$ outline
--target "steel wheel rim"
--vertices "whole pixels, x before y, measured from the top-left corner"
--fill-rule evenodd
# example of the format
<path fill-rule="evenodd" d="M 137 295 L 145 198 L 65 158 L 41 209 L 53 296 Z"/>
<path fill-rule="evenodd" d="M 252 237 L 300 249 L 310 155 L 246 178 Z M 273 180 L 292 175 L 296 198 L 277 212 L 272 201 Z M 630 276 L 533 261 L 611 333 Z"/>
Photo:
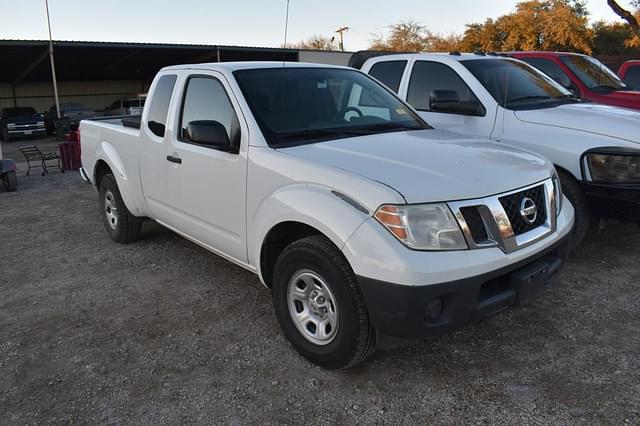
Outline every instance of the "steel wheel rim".
<path fill-rule="evenodd" d="M 311 343 L 322 346 L 329 344 L 335 339 L 339 325 L 339 318 L 336 300 L 331 290 L 322 277 L 310 270 L 298 270 L 289 281 L 287 291 L 287 304 L 292 321 L 302 336 Z"/>
<path fill-rule="evenodd" d="M 118 223 L 118 211 L 113 193 L 110 191 L 106 191 L 104 201 L 104 205 L 105 215 L 108 223 L 111 229 L 116 230 Z"/>

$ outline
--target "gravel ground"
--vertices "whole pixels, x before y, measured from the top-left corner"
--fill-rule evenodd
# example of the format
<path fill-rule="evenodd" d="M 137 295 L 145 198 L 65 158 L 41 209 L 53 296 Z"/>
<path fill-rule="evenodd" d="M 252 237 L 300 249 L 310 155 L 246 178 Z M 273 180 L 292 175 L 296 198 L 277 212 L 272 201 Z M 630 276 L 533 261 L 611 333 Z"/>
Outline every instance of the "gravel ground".
<path fill-rule="evenodd" d="M 356 423 L 607 424 L 640 424 L 640 306 L 638 301 L 640 270 L 640 229 L 630 225 L 617 225 L 589 237 L 543 297 L 523 309 L 511 311 L 437 339 L 408 342 L 386 341 L 370 360 L 350 371 L 324 371 L 301 358 L 281 336 L 267 290 L 262 288 L 256 277 L 153 223 L 145 224 L 142 241 L 121 246 L 109 241 L 98 214 L 96 193 L 74 173 L 44 176 L 20 177 L 18 193 L 0 193 L 0 414 L 0 423 L 127 423 L 144 424 L 213 423 Z"/>

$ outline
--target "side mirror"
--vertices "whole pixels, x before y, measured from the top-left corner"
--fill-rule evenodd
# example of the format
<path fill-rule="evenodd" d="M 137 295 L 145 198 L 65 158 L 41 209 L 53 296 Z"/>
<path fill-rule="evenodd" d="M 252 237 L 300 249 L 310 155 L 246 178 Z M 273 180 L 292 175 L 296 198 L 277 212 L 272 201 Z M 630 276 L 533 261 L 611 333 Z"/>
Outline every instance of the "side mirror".
<path fill-rule="evenodd" d="M 459 114 L 479 116 L 483 116 L 485 113 L 485 109 L 479 102 L 471 101 L 460 101 L 458 93 L 454 90 L 434 90 L 429 97 L 430 110 L 436 112 Z"/>
<path fill-rule="evenodd" d="M 189 122 L 186 129 L 186 133 L 185 137 L 191 141 L 198 144 L 210 146 L 223 150 L 230 150 L 231 146 L 230 139 L 225 127 L 220 122 L 213 120 L 199 120 Z"/>
<path fill-rule="evenodd" d="M 569 91 L 577 97 L 580 98 L 580 92 L 579 88 L 576 84 L 571 81 L 566 87 Z"/>

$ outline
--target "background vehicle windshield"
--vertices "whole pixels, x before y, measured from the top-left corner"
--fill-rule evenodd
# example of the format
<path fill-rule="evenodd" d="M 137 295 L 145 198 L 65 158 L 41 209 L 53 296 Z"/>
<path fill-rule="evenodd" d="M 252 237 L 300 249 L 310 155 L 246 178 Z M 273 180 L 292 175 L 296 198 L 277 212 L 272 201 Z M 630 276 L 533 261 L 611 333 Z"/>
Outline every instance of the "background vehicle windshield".
<path fill-rule="evenodd" d="M 604 91 L 629 90 L 628 86 L 623 82 L 606 66 L 596 59 L 588 56 L 570 55 L 560 57 L 561 61 L 576 75 L 578 79 L 590 89 L 597 91 L 599 90 Z"/>
<path fill-rule="evenodd" d="M 34 108 L 30 107 L 20 107 L 16 108 L 11 108 L 5 109 L 5 116 L 8 117 L 17 117 L 22 116 L 33 115 L 37 114 L 36 110 Z"/>
<path fill-rule="evenodd" d="M 60 109 L 65 111 L 70 110 L 76 110 L 87 109 L 85 106 L 79 103 L 63 103 L 61 104 L 60 105 Z M 51 107 L 55 109 L 55 106 Z"/>
<path fill-rule="evenodd" d="M 285 146 L 360 135 L 394 131 L 424 129 L 429 127 L 397 98 L 375 81 L 357 71 L 328 68 L 270 68 L 236 71 L 234 75 L 267 141 L 270 146 Z"/>
<path fill-rule="evenodd" d="M 461 62 L 481 83 L 501 106 L 508 109 L 529 109 L 551 107 L 563 103 L 575 101 L 573 95 L 549 77 L 522 62 L 506 59 L 488 59 L 484 60 L 467 60 Z"/>

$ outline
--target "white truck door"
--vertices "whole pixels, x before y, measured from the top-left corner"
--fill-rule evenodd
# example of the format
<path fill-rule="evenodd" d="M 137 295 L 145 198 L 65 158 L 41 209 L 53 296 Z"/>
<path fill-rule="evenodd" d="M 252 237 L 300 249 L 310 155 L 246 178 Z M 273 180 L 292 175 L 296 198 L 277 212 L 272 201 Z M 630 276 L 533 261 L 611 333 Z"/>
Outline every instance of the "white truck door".
<path fill-rule="evenodd" d="M 415 60 L 408 76 L 409 80 L 404 86 L 402 92 L 403 98 L 418 111 L 421 117 L 437 129 L 443 129 L 474 137 L 491 137 L 496 118 L 496 103 L 483 102 L 456 71 L 447 64 L 429 60 Z"/>
<path fill-rule="evenodd" d="M 144 111 L 140 127 L 140 154 L 139 159 L 140 175 L 144 196 L 152 217 L 165 222 L 169 217 L 167 203 L 165 173 L 166 161 L 166 144 L 169 139 L 167 128 L 167 120 L 169 108 L 177 78 L 177 74 L 164 74 L 157 79 L 151 88 L 148 108 Z"/>
<path fill-rule="evenodd" d="M 180 104 L 173 108 L 175 126 L 168 142 L 165 161 L 168 204 L 172 210 L 171 225 L 222 254 L 242 262 L 246 262 L 246 210 L 245 206 L 248 134 L 246 127 L 240 120 L 239 108 L 223 76 L 218 73 L 207 72 L 203 74 L 185 75 L 182 93 L 179 98 Z M 223 125 L 230 140 L 235 141 L 239 152 L 233 152 L 210 145 L 194 143 L 187 130 L 189 122 L 215 121 Z"/>

